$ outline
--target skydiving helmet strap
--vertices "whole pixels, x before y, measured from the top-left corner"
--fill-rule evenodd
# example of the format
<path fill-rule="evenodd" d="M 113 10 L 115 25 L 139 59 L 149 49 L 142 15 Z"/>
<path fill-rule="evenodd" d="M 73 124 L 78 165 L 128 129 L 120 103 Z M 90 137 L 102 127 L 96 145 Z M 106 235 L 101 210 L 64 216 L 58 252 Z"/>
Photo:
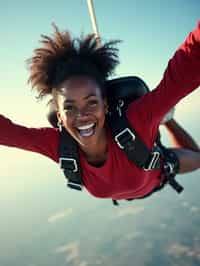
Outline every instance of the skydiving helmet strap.
<path fill-rule="evenodd" d="M 74 139 L 73 139 L 65 129 L 66 128 L 62 127 L 60 134 L 59 157 L 59 162 L 60 166 L 64 173 L 64 174 L 68 181 L 67 186 L 73 189 L 80 190 L 82 190 L 82 185 L 81 172 L 79 156 L 78 150 L 78 146 Z"/>
<path fill-rule="evenodd" d="M 129 160 L 133 161 L 138 167 L 142 168 L 147 171 L 154 169 L 160 169 L 160 154 L 157 150 L 150 151 L 147 147 L 141 140 L 138 135 L 136 131 L 130 126 L 124 110 L 120 106 L 120 104 L 116 105 L 113 105 L 109 111 L 108 118 L 109 127 L 111 128 L 112 134 L 114 138 L 120 149 L 124 151 L 127 156 Z"/>

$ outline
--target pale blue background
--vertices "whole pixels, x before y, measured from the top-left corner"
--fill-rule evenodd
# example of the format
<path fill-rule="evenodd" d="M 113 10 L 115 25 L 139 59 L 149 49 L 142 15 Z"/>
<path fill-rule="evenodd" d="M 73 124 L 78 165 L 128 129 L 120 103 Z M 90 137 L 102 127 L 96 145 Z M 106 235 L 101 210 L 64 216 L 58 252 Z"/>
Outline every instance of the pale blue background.
<path fill-rule="evenodd" d="M 87 193 L 77 193 L 66 189 L 64 177 L 55 163 L 42 156 L 0 146 L 0 265 L 5 266 L 49 266 L 74 265 L 78 266 L 99 265 L 143 265 L 147 266 L 164 265 L 200 265 L 200 238 L 199 171 L 180 177 L 185 188 L 185 192 L 179 196 L 169 188 L 164 192 L 149 199 L 132 203 L 122 202 L 119 208 L 114 208 L 109 200 L 101 200 L 90 197 Z M 38 103 L 35 99 L 35 94 L 26 83 L 28 76 L 25 60 L 31 56 L 33 49 L 40 46 L 40 34 L 50 34 L 52 30 L 51 22 L 55 22 L 61 30 L 68 29 L 75 36 L 92 31 L 86 0 L 50 1 L 22 1 L 0 0 L 0 112 L 18 123 L 30 126 L 48 126 L 45 116 L 45 103 Z M 124 41 L 119 45 L 121 63 L 117 70 L 116 75 L 128 75 L 133 74 L 142 77 L 152 90 L 160 80 L 169 59 L 182 41 L 195 26 L 199 18 L 200 4 L 199 0 L 172 0 L 166 1 L 130 0 L 94 0 L 100 34 L 105 40 L 114 39 L 120 39 Z M 200 138 L 200 129 L 198 113 L 199 109 L 199 90 L 188 97 L 178 105 L 175 117 L 188 129 L 198 142 Z M 169 143 L 164 132 L 164 142 Z"/>

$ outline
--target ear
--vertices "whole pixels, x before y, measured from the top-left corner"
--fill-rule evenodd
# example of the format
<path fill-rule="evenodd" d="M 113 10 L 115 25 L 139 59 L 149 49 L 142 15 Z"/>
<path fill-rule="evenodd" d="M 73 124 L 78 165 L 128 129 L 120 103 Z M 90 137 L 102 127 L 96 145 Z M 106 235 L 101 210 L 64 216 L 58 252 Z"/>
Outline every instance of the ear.
<path fill-rule="evenodd" d="M 57 111 L 56 115 L 57 113 L 57 126 L 61 132 L 62 130 L 62 124 L 61 115 L 59 111 Z"/>
<path fill-rule="evenodd" d="M 56 112 L 58 122 L 61 123 L 61 115 L 59 111 Z"/>

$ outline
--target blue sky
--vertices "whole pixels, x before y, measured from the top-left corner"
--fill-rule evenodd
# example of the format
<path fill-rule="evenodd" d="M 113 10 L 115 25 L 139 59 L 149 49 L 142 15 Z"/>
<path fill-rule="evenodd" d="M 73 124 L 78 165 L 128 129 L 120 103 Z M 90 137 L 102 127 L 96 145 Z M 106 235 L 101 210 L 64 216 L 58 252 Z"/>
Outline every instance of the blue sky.
<path fill-rule="evenodd" d="M 79 213 L 84 215 L 83 224 L 87 224 L 89 238 L 94 236 L 89 229 L 95 227 L 95 235 L 102 234 L 103 239 L 107 234 L 109 241 L 117 239 L 112 231 L 114 238 L 110 238 L 108 223 L 110 212 L 117 214 L 109 199 L 104 212 L 99 212 L 100 208 L 95 211 L 95 205 L 104 203 L 98 199 L 92 198 L 88 194 L 77 193 L 66 188 L 63 174 L 56 164 L 47 158 L 30 152 L 0 146 L 0 203 L 1 219 L 0 224 L 1 246 L 0 257 L 4 264 L 8 261 L 15 261 L 15 265 L 22 265 L 18 261 L 23 259 L 25 264 L 29 257 L 34 261 L 49 256 L 48 250 L 62 241 L 67 242 L 71 232 L 74 238 L 82 236 L 84 240 L 84 247 L 90 246 L 90 241 L 78 232 L 81 228 L 78 224 L 80 220 Z M 93 32 L 87 8 L 86 0 L 61 0 L 53 1 L 41 0 L 27 1 L 0 0 L 0 113 L 8 117 L 17 123 L 29 126 L 48 126 L 45 114 L 45 103 L 36 102 L 35 95 L 27 84 L 28 75 L 25 62 L 32 54 L 33 49 L 39 47 L 40 34 L 50 34 L 52 30 L 51 22 L 55 22 L 61 30 L 67 29 L 76 36 L 83 32 L 88 33 Z M 139 75 L 153 89 L 161 79 L 168 61 L 182 41 L 195 26 L 200 16 L 200 0 L 94 0 L 95 7 L 100 33 L 104 40 L 119 39 L 123 41 L 119 46 L 121 63 L 117 70 L 116 75 Z M 193 205 L 195 210 L 197 203 L 188 200 L 188 195 L 196 193 L 198 199 L 198 191 L 194 189 L 199 176 L 199 169 L 197 174 L 189 174 L 181 177 L 181 184 L 186 188 L 182 197 L 178 199 L 176 194 L 169 188 L 167 193 L 161 198 L 153 197 L 141 217 L 136 220 L 137 208 L 130 213 L 130 204 L 128 209 L 122 209 L 122 214 L 133 214 L 134 219 L 131 223 L 131 233 L 137 232 L 135 222 L 145 226 L 141 229 L 147 240 L 153 235 L 154 229 L 151 223 L 155 224 L 156 232 L 159 227 L 161 213 L 157 206 L 161 201 L 161 206 L 166 206 L 164 215 L 169 226 L 173 223 L 172 232 L 176 229 L 177 234 L 172 235 L 172 239 L 177 239 L 177 235 L 183 237 L 183 245 L 187 239 L 188 234 L 196 224 L 191 224 L 191 216 L 198 223 L 195 214 L 190 211 Z M 200 125 L 196 120 L 199 109 L 199 100 L 200 94 L 199 89 L 177 105 L 175 116 L 191 133 L 198 142 L 200 139 Z M 181 216 L 182 209 L 177 207 L 178 202 L 183 202 L 184 209 L 188 211 L 188 216 Z M 118 230 L 118 222 L 122 225 L 121 220 L 117 221 L 114 229 Z M 162 241 L 166 242 L 168 238 L 164 233 Z M 73 207 L 74 220 L 70 220 Z M 194 246 L 198 239 L 195 234 Z M 92 214 L 91 224 L 87 221 L 91 218 L 90 213 Z M 156 249 L 156 258 L 160 259 Z M 155 242 L 156 247 L 162 242 Z M 126 223 L 123 228 L 128 228 Z M 120 240 L 124 241 L 124 235 Z M 160 215 L 154 217 L 155 213 Z M 35 256 L 36 251 L 40 252 Z M 129 221 L 127 216 L 125 221 Z"/>
<path fill-rule="evenodd" d="M 145 0 L 135 1 L 107 0 L 94 0 L 97 18 L 101 35 L 105 40 L 114 38 L 123 40 L 123 43 L 119 46 L 121 63 L 117 73 L 125 74 L 129 73 L 134 74 L 140 74 L 153 85 L 160 80 L 163 71 L 169 58 L 186 35 L 195 25 L 199 17 L 200 3 L 198 0 L 185 1 L 187 0 L 151 1 Z M 28 89 L 26 82 L 28 75 L 25 68 L 25 60 L 31 56 L 33 49 L 39 46 L 40 33 L 49 34 L 52 32 L 51 22 L 55 22 L 61 29 L 68 29 L 76 36 L 83 32 L 87 33 L 92 31 L 92 29 L 87 7 L 86 0 L 46 1 L 12 1 L 10 0 L 6 1 L 2 1 L 0 12 L 1 30 L 0 28 L 1 40 L 1 47 L 0 52 L 1 60 L 0 64 L 1 78 L 0 84 L 1 92 L 5 95 L 13 93 L 17 95 L 24 95 Z"/>
<path fill-rule="evenodd" d="M 139 73 L 151 82 L 160 80 L 163 71 L 169 58 L 186 35 L 195 25 L 199 17 L 200 3 L 198 0 L 194 0 L 188 1 L 184 0 L 154 1 L 143 0 L 139 1 L 103 0 L 94 0 L 97 18 L 101 36 L 106 39 L 120 39 L 124 42 L 119 46 L 121 63 L 117 73 Z M 10 89 L 15 95 L 24 94 L 28 87 L 26 83 L 28 75 L 25 68 L 25 60 L 31 56 L 33 49 L 39 46 L 40 33 L 49 34 L 52 32 L 51 22 L 55 22 L 61 29 L 68 29 L 76 36 L 83 32 L 87 33 L 92 31 L 91 24 L 87 8 L 86 0 L 46 1 L 12 1 L 10 0 L 6 1 L 2 1 L 0 12 L 1 22 L 1 47 L 0 51 L 1 59 L 0 65 L 1 75 L 0 88 L 7 89 L 1 93 L 6 95 L 11 93 Z"/>
<path fill-rule="evenodd" d="M 27 84 L 28 74 L 26 67 L 25 60 L 31 57 L 33 49 L 39 47 L 40 34 L 51 34 L 52 30 L 51 22 L 55 22 L 61 30 L 67 29 L 75 36 L 79 36 L 82 32 L 87 33 L 92 32 L 92 28 L 87 6 L 86 0 L 44 1 L 26 1 L 22 0 L 16 1 L 7 0 L 7 1 L 0 0 L 0 20 L 1 24 L 0 31 L 1 40 L 0 59 L 0 89 L 1 93 L 0 102 L 0 112 L 18 123 L 30 126 L 44 126 L 48 125 L 45 116 L 45 112 L 44 103 L 38 103 L 35 99 L 35 95 Z M 151 88 L 154 88 L 160 80 L 168 61 L 179 45 L 185 38 L 188 33 L 194 28 L 199 18 L 200 0 L 176 0 L 162 1 L 156 0 L 152 1 L 146 0 L 94 0 L 95 7 L 100 33 L 103 39 L 107 40 L 112 39 L 121 39 L 123 42 L 119 45 L 120 51 L 120 59 L 121 63 L 116 72 L 117 75 L 137 75 L 143 78 Z M 16 171 L 21 169 L 21 161 L 25 162 L 31 166 L 33 159 L 40 165 L 45 164 L 47 159 L 22 151 L 10 150 L 11 149 L 0 147 L 1 167 L 1 172 L 7 172 L 7 168 L 12 164 L 11 176 Z M 199 92 L 197 91 L 190 96 L 178 106 L 176 116 L 187 125 L 187 121 L 194 116 L 197 110 Z M 10 162 L 10 156 L 15 157 L 14 162 Z M 197 129 L 194 125 L 194 135 L 197 134 Z"/>

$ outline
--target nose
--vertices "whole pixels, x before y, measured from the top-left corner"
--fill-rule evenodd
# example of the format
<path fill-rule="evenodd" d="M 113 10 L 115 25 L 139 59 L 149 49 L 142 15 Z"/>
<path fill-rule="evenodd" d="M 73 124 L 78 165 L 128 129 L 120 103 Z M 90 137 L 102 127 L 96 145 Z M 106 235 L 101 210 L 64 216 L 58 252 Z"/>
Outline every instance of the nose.
<path fill-rule="evenodd" d="M 89 114 L 89 113 L 86 108 L 82 108 L 82 109 L 77 110 L 77 118 L 80 118 L 78 119 L 83 118 L 87 118 Z"/>

